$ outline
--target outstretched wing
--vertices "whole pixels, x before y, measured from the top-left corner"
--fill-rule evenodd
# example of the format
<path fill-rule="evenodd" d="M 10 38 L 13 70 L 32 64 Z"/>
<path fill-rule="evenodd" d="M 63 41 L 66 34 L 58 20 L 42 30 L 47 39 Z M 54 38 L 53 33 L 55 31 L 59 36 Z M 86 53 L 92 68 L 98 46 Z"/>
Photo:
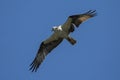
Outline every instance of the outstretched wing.
<path fill-rule="evenodd" d="M 80 24 L 90 18 L 96 16 L 96 15 L 95 11 L 96 13 L 95 9 L 94 11 L 90 10 L 88 12 L 81 14 L 73 15 L 69 16 L 67 20 L 63 25 L 62 27 L 65 31 L 69 33 L 74 31 L 74 27 L 77 26 L 75 27 L 79 27 Z"/>
<path fill-rule="evenodd" d="M 57 48 L 57 44 L 58 45 L 62 42 L 63 38 L 60 38 L 54 39 L 55 35 L 54 36 L 55 32 L 51 37 L 41 43 L 40 47 L 35 58 L 31 64 L 29 65 L 31 66 L 29 70 L 32 70 L 32 72 L 35 71 L 36 72 L 40 65 L 43 61 L 48 53 L 50 53 L 56 46 Z M 52 40 L 51 41 L 51 39 L 52 39 Z"/>
<path fill-rule="evenodd" d="M 96 10 L 92 11 L 93 10 L 89 10 L 88 12 L 81 14 L 80 14 L 69 16 L 69 18 L 72 18 L 72 23 L 77 27 L 79 27 L 80 24 L 90 18 L 96 16 L 96 12 L 95 14 Z"/>

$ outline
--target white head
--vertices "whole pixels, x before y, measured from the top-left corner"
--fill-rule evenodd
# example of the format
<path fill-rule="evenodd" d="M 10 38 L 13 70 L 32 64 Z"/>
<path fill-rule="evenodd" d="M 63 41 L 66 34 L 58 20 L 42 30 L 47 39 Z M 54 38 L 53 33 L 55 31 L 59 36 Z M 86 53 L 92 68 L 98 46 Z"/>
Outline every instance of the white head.
<path fill-rule="evenodd" d="M 57 32 L 62 31 L 62 30 L 61 26 L 56 27 L 58 26 L 54 26 L 52 29 L 52 31 Z"/>
<path fill-rule="evenodd" d="M 55 25 L 52 29 L 52 31 L 56 31 L 57 29 L 57 27 Z"/>

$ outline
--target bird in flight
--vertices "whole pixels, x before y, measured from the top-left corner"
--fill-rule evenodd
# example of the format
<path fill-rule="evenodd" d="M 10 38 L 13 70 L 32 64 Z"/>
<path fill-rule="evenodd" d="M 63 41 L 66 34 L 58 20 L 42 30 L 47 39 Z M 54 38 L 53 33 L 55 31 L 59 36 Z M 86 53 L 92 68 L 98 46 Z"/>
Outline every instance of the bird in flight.
<path fill-rule="evenodd" d="M 82 14 L 72 15 L 68 17 L 67 21 L 63 24 L 59 26 L 54 27 L 52 28 L 53 34 L 47 39 L 43 41 L 40 45 L 40 47 L 33 61 L 30 65 L 30 69 L 28 70 L 31 70 L 33 73 L 35 70 L 35 73 L 45 58 L 48 54 L 49 53 L 55 48 L 65 39 L 71 44 L 74 45 L 76 42 L 76 40 L 69 35 L 71 34 L 69 33 L 74 32 L 76 26 L 78 28 L 80 24 L 88 19 L 93 17 L 96 16 L 96 11 L 94 10 L 90 10 Z"/>

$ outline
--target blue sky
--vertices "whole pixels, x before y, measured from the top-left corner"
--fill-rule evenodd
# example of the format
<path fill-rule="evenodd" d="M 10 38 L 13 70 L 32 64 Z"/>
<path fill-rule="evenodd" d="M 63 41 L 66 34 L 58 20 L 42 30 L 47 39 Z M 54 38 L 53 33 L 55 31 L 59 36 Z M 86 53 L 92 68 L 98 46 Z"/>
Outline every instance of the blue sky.
<path fill-rule="evenodd" d="M 0 79 L 3 80 L 120 80 L 120 24 L 120 12 L 119 5 L 120 1 L 118 0 L 68 0 L 70 1 L 61 0 L 57 1 L 57 0 L 20 0 L 0 0 Z M 85 12 L 92 9 L 93 10 L 97 10 L 98 16 L 92 18 L 80 25 L 80 26 L 72 35 L 77 41 L 77 43 L 74 47 L 65 40 L 55 49 L 48 55 L 36 73 L 33 73 L 28 70 L 30 64 L 34 58 L 39 47 L 40 43 L 52 34 L 51 29 L 53 27 L 64 23 L 69 15 L 81 13 Z"/>

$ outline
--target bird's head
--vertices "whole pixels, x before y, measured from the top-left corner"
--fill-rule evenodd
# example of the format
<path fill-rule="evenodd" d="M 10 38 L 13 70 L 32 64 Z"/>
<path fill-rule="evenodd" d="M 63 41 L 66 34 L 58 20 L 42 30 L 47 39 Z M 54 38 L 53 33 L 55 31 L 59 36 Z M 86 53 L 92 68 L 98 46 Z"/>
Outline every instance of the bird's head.
<path fill-rule="evenodd" d="M 57 27 L 55 25 L 52 29 L 52 31 L 56 31 L 57 29 Z"/>
<path fill-rule="evenodd" d="M 54 26 L 52 29 L 52 31 L 57 32 L 62 31 L 61 25 L 59 26 Z"/>

